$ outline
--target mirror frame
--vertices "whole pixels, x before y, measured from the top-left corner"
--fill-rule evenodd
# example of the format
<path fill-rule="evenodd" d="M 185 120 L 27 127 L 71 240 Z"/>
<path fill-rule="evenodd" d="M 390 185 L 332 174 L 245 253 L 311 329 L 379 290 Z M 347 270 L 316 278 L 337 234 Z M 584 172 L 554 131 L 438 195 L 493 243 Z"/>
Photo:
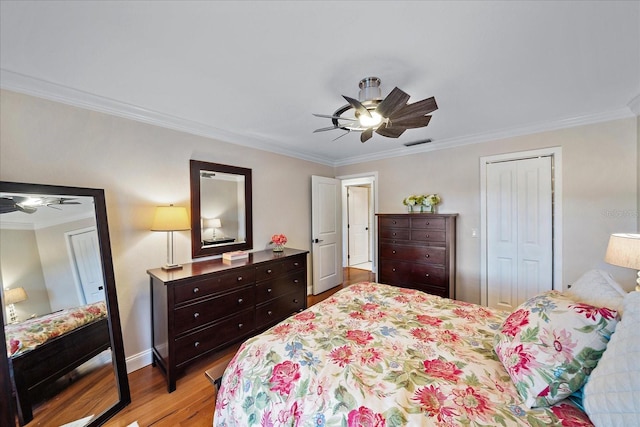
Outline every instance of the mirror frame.
<path fill-rule="evenodd" d="M 0 192 L 5 192 L 31 194 L 51 194 L 65 196 L 87 196 L 93 198 L 94 202 L 96 225 L 98 240 L 102 262 L 102 268 L 106 290 L 105 294 L 108 313 L 108 321 L 112 352 L 112 362 L 116 384 L 120 398 L 115 404 L 94 418 L 87 426 L 97 426 L 101 425 L 131 402 L 131 397 L 127 374 L 117 296 L 110 243 L 104 189 L 98 189 L 12 182 L 0 181 Z M 4 339 L 1 344 L 5 349 L 0 356 L 0 382 L 0 389 L 11 388 L 9 365 Z M 0 318 L 0 324 L 4 337 L 4 319 Z"/>
<path fill-rule="evenodd" d="M 191 231 L 192 257 L 195 258 L 216 255 L 231 251 L 244 250 L 249 250 L 253 248 L 252 208 L 252 169 L 194 160 L 190 160 L 191 211 Z M 204 247 L 201 243 L 202 239 L 201 226 L 201 198 L 200 171 L 210 171 L 244 176 L 245 180 L 245 233 L 246 237 L 245 242 Z"/>

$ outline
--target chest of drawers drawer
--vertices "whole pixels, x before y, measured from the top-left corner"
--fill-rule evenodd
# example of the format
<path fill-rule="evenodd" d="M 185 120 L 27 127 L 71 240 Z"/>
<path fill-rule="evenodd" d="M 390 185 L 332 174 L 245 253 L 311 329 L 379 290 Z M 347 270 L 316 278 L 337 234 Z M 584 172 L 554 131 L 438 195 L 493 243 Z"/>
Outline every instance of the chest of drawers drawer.
<path fill-rule="evenodd" d="M 306 271 L 300 270 L 266 281 L 256 283 L 256 297 L 258 301 L 268 301 L 300 289 L 301 287 L 306 286 Z"/>
<path fill-rule="evenodd" d="M 289 316 L 293 313 L 303 310 L 306 306 L 305 302 L 306 298 L 305 294 L 302 290 L 298 290 L 275 299 L 263 304 L 261 304 L 256 307 L 256 326 L 260 329 L 271 325 Z"/>
<path fill-rule="evenodd" d="M 448 286 L 445 268 L 443 265 L 420 264 L 391 260 L 381 260 L 379 268 L 382 283 L 400 283 L 405 284 L 409 283 L 426 284 L 442 288 Z"/>
<path fill-rule="evenodd" d="M 215 293 L 227 291 L 230 289 L 247 284 L 252 284 L 255 280 L 255 269 L 251 268 L 244 268 L 231 272 L 212 277 L 208 277 L 196 280 L 191 280 L 174 286 L 174 300 L 176 305 L 189 302 L 201 298 L 206 298 Z"/>
<path fill-rule="evenodd" d="M 200 330 L 197 330 L 176 340 L 176 365 L 178 366 L 187 361 L 222 346 L 232 340 L 250 335 L 255 330 L 255 314 L 252 309 L 248 309 L 231 317 Z"/>
<path fill-rule="evenodd" d="M 397 244 L 381 243 L 380 246 L 380 255 L 381 259 L 388 258 L 386 259 L 404 260 L 413 262 L 439 264 L 444 263 L 445 259 L 446 248 L 433 246 L 414 246 Z"/>
<path fill-rule="evenodd" d="M 255 294 L 254 287 L 250 285 L 233 292 L 222 294 L 218 294 L 211 298 L 178 308 L 174 313 L 174 319 L 176 335 L 180 335 L 186 331 L 192 330 L 206 324 L 231 315 L 248 308 L 252 308 L 255 304 Z"/>

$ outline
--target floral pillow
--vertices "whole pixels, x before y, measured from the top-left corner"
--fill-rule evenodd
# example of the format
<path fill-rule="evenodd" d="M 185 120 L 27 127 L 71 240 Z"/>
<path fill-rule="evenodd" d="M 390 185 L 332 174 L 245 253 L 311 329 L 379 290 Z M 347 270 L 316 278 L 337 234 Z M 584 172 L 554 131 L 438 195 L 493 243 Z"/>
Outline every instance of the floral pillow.
<path fill-rule="evenodd" d="M 509 374 L 526 406 L 531 407 L 549 406 L 565 398 L 583 386 L 604 351 L 617 323 L 617 312 L 608 308 L 600 308 L 575 301 L 557 291 L 549 291 L 533 298 L 520 305 L 503 323 L 495 337 L 494 347 L 497 355 Z"/>

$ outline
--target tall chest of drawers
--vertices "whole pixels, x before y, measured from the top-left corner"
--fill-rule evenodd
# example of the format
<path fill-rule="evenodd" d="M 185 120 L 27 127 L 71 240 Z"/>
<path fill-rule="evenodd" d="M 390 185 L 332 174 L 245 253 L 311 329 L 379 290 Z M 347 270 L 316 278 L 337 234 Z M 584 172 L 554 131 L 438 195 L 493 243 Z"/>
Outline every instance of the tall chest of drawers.
<path fill-rule="evenodd" d="M 286 248 L 283 253 L 275 253 L 270 250 L 250 253 L 248 259 L 226 262 L 220 259 L 185 264 L 181 270 L 154 269 L 146 271 L 150 275 L 153 366 L 159 366 L 166 376 L 169 392 L 174 392 L 179 371 L 198 359 L 258 333 L 291 315 L 306 308 L 307 284 L 307 251 Z"/>
<path fill-rule="evenodd" d="M 378 214 L 378 259 L 379 282 L 388 284 L 417 289 L 431 294 L 449 298 L 455 298 L 455 270 L 456 214 L 443 214 L 418 213 L 414 214 Z"/>

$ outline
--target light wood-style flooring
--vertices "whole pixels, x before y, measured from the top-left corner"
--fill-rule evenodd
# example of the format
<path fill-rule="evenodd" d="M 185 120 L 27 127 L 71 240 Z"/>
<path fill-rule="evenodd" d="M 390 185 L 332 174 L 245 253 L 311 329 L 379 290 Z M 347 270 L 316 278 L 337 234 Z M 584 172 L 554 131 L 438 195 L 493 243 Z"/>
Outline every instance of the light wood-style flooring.
<path fill-rule="evenodd" d="M 227 357 L 238 349 L 238 345 L 227 350 L 207 357 L 188 367 L 183 375 L 178 379 L 176 392 L 168 393 L 165 379 L 160 370 L 149 365 L 128 375 L 131 392 L 132 403 L 105 424 L 111 427 L 125 427 L 135 422 L 141 427 L 156 426 L 178 426 L 183 427 L 212 426 L 215 401 L 215 389 L 203 373 L 223 357 Z M 341 289 L 351 284 L 363 281 L 374 281 L 374 275 L 370 271 L 353 268 L 345 268 L 343 283 L 337 287 L 317 296 L 309 295 L 308 306 L 316 304 Z M 78 402 L 73 399 L 73 390 L 68 401 L 58 402 L 62 411 L 68 414 Z M 37 419 L 37 413 L 33 413 L 36 417 L 30 426 L 60 425 L 42 417 Z M 100 401 L 103 396 L 95 398 Z"/>

